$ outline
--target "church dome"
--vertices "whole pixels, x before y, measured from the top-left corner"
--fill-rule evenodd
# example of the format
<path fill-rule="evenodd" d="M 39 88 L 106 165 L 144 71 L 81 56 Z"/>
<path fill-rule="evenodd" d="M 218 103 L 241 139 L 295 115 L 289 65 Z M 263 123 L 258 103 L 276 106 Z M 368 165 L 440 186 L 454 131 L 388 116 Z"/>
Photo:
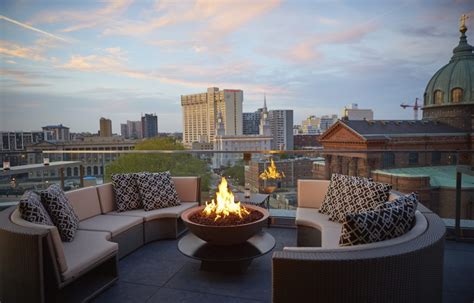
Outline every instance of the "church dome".
<path fill-rule="evenodd" d="M 459 45 L 453 49 L 453 55 L 449 63 L 436 72 L 427 85 L 424 95 L 424 110 L 455 105 L 466 105 L 474 103 L 474 47 L 468 44 L 466 34 L 467 28 L 462 21 L 460 29 L 461 35 Z"/>

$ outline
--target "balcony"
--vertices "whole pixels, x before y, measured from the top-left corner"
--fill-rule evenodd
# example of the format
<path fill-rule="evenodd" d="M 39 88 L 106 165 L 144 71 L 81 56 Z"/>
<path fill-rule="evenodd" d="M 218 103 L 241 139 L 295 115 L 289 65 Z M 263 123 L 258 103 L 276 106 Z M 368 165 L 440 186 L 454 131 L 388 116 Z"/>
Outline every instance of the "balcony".
<path fill-rule="evenodd" d="M 434 157 L 434 151 L 382 151 L 364 152 L 351 150 L 335 154 L 328 150 L 252 152 L 243 151 L 237 152 L 191 151 L 185 150 L 163 151 L 140 150 L 136 151 L 46 151 L 41 154 L 33 154 L 22 158 L 33 159 L 39 163 L 24 163 L 24 170 L 14 166 L 8 171 L 3 171 L 0 186 L 0 207 L 5 208 L 15 204 L 26 190 L 41 190 L 53 183 L 60 184 L 66 191 L 109 182 L 111 173 L 142 171 L 145 164 L 149 171 L 171 170 L 172 176 L 191 175 L 189 169 L 194 169 L 201 178 L 201 202 L 208 201 L 214 194 L 220 176 L 227 176 L 233 192 L 241 192 L 250 187 L 251 191 L 263 193 L 267 182 L 258 177 L 270 164 L 270 157 L 285 176 L 277 182 L 277 190 L 271 193 L 267 204 L 271 217 L 269 224 L 264 230 L 275 238 L 276 244 L 271 252 L 255 259 L 245 273 L 219 273 L 200 270 L 200 262 L 183 255 L 178 249 L 179 239 L 153 241 L 125 256 L 118 263 L 118 281 L 94 298 L 92 302 L 196 302 L 201 300 L 232 302 L 270 302 L 272 298 L 272 253 L 287 247 L 297 246 L 297 232 L 295 224 L 296 209 L 298 205 L 297 181 L 303 179 L 325 179 L 334 172 L 352 175 L 370 175 L 375 181 L 393 184 L 393 190 L 403 193 L 417 191 L 423 204 L 444 219 L 448 233 L 444 251 L 443 280 L 443 302 L 471 302 L 474 296 L 470 283 L 474 278 L 474 248 L 472 240 L 474 223 L 472 187 L 474 180 L 470 175 L 470 167 L 466 161 L 471 155 L 471 151 L 438 151 Z M 84 161 L 58 162 L 66 158 L 78 157 Z M 44 157 L 50 158 L 50 166 L 41 165 Z M 402 168 L 396 166 L 401 162 L 411 163 L 408 167 Z M 456 196 L 456 187 L 459 183 L 461 196 Z M 417 163 L 413 163 L 413 153 L 417 154 Z M 436 157 L 436 167 L 430 162 Z M 113 156 L 117 161 L 108 160 Z"/>

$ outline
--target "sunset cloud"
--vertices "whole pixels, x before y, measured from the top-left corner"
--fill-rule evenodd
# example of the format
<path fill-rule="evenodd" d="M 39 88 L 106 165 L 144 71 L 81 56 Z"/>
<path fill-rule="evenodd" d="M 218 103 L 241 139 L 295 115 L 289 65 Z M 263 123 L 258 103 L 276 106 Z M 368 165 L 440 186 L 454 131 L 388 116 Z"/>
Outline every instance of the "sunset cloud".
<path fill-rule="evenodd" d="M 37 24 L 50 24 L 61 23 L 70 24 L 61 29 L 62 32 L 73 32 L 94 27 L 109 22 L 111 18 L 120 16 L 134 0 L 115 0 L 113 1 L 105 1 L 106 5 L 96 9 L 80 11 L 80 10 L 45 11 L 40 13 L 33 18 L 32 18 L 31 22 Z"/>

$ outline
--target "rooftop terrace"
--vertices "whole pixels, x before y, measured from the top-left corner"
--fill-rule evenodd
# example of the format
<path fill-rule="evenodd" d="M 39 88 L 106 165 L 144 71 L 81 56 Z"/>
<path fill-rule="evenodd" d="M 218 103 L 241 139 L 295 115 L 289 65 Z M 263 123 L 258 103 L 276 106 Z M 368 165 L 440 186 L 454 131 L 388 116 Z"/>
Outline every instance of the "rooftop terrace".
<path fill-rule="evenodd" d="M 143 247 L 121 260 L 119 264 L 119 281 L 96 298 L 93 302 L 222 302 L 271 302 L 271 253 L 254 260 L 245 274 L 226 274 L 201 271 L 199 261 L 188 258 L 180 253 L 177 248 L 178 239 L 153 242 Z M 447 241 L 445 250 L 443 296 L 443 302 L 472 302 L 474 298 L 474 290 L 471 283 L 474 279 L 474 243 L 466 243 L 451 241 Z M 267 228 L 277 241 L 274 251 L 282 250 L 283 246 L 296 246 L 296 228 Z"/>

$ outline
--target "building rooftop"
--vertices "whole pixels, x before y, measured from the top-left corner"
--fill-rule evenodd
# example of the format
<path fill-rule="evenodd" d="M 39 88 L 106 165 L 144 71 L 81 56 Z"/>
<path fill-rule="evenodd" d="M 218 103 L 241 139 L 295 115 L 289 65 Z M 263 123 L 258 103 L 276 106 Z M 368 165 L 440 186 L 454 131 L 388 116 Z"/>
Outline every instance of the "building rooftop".
<path fill-rule="evenodd" d="M 379 173 L 395 175 L 400 176 L 426 176 L 430 177 L 430 185 L 433 187 L 441 187 L 456 188 L 456 166 L 452 165 L 450 166 L 441 166 L 419 167 L 401 168 L 389 169 L 377 170 L 373 173 Z M 463 175 L 462 180 L 462 188 L 474 188 L 474 176 L 467 175 Z"/>
<path fill-rule="evenodd" d="M 465 131 L 439 122 L 424 120 L 361 120 L 357 121 L 345 120 L 339 120 L 350 128 L 364 137 L 369 138 L 379 137 L 384 138 L 395 136 L 401 136 L 421 134 L 429 134 L 433 135 L 438 134 L 455 134 L 457 135 L 466 133 Z"/>

